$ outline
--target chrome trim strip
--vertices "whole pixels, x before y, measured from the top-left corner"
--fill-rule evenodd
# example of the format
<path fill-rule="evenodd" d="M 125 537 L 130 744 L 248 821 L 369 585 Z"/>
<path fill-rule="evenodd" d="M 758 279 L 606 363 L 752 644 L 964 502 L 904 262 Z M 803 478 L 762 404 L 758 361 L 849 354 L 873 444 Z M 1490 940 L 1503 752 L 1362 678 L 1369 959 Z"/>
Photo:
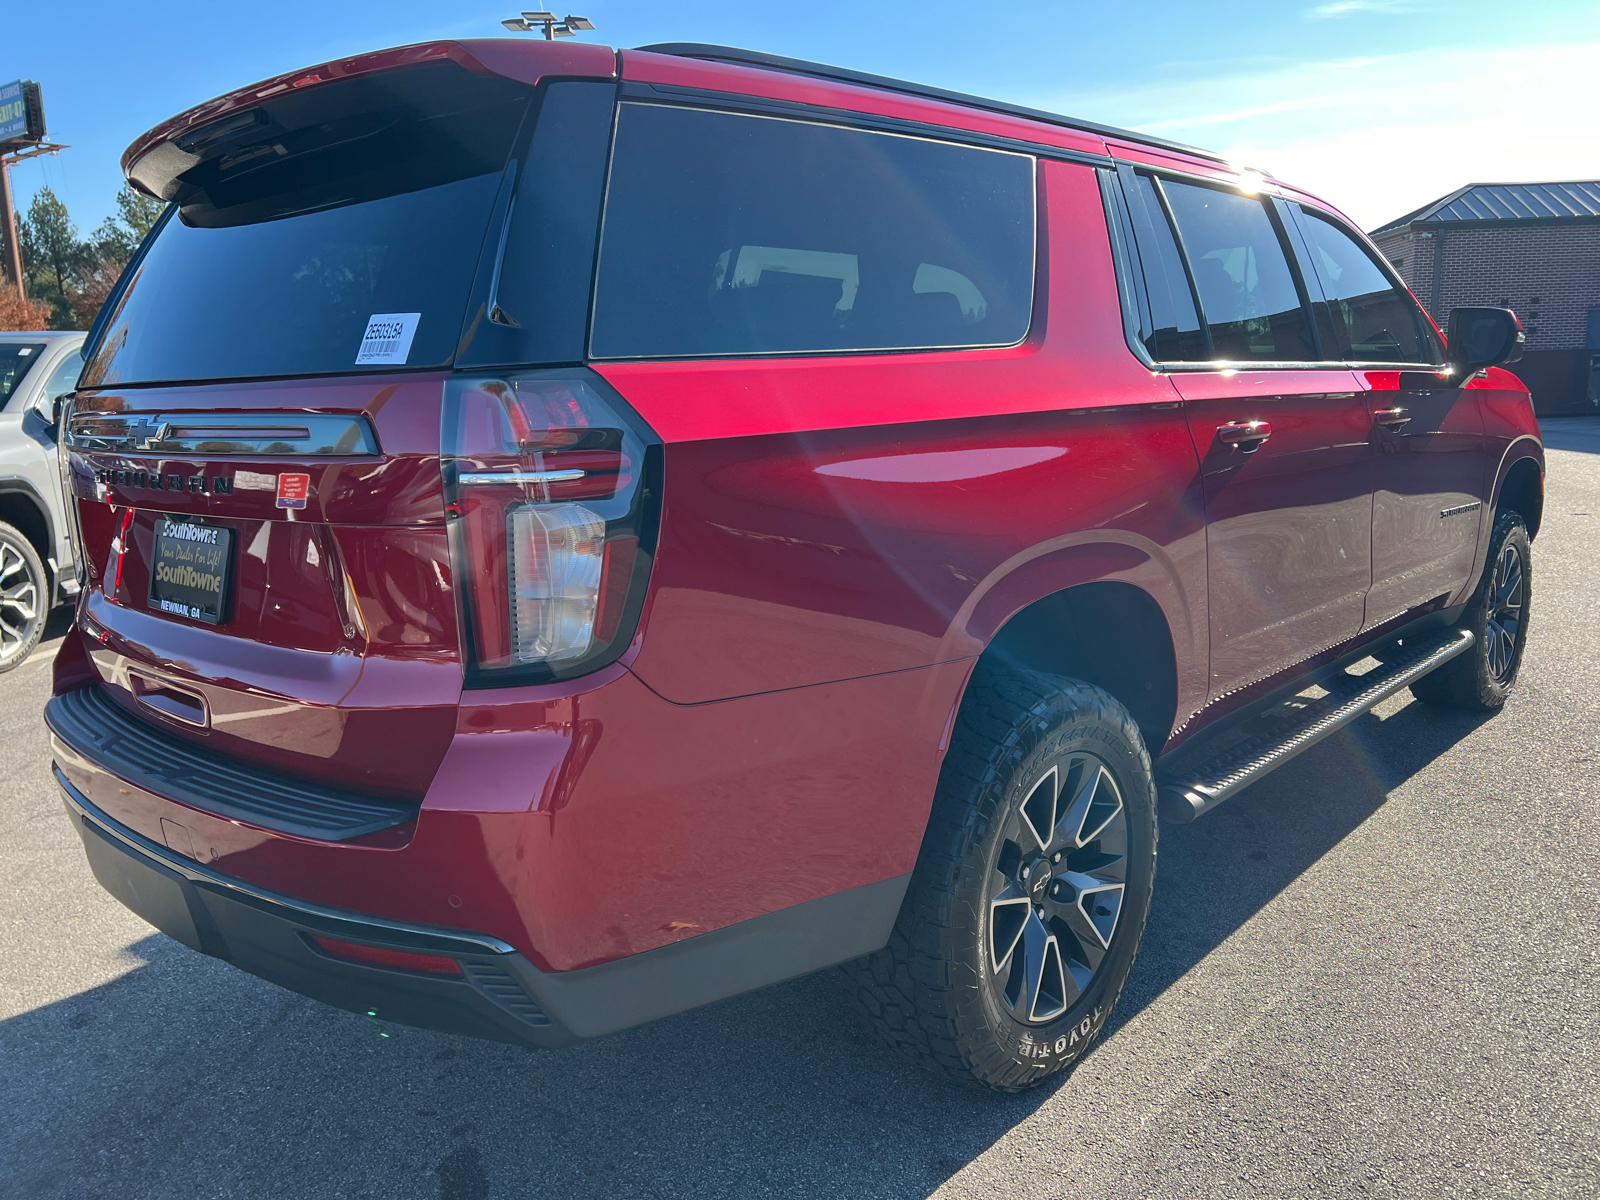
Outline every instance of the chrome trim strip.
<path fill-rule="evenodd" d="M 475 953 L 516 954 L 515 947 L 493 936 L 443 928 L 414 925 L 323 906 L 281 895 L 203 866 L 156 843 L 108 816 L 72 785 L 57 763 L 51 767 L 70 810 L 79 817 L 93 822 L 103 832 L 126 845 L 135 855 L 152 859 L 194 883 L 205 884 L 253 906 L 285 910 L 277 915 L 304 924 L 343 927 L 343 932 L 381 942 L 387 934 L 400 940 L 423 941 L 448 953 Z M 438 944 L 446 942 L 458 943 L 454 952 Z"/>
<path fill-rule="evenodd" d="M 198 455 L 207 457 L 244 456 L 255 458 L 319 456 L 362 457 L 379 455 L 378 443 L 366 416 L 313 413 L 222 413 L 110 414 L 89 412 L 73 414 L 68 424 L 67 444 L 79 450 Z"/>
<path fill-rule="evenodd" d="M 576 480 L 585 477 L 588 472 L 578 469 L 565 469 L 549 471 L 515 471 L 496 473 L 484 473 L 466 474 L 458 476 L 457 483 L 463 485 L 481 485 L 529 483 L 542 484 Z"/>

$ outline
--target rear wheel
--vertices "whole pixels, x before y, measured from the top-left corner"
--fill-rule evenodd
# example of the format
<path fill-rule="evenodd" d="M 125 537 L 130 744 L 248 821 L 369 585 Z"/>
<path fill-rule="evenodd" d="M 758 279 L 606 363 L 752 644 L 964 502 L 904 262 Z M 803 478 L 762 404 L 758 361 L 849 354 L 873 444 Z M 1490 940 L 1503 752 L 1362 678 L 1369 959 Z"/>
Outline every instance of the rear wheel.
<path fill-rule="evenodd" d="M 21 532 L 11 525 L 0 522 L 0 673 L 11 670 L 27 659 L 40 640 L 46 615 L 49 587 L 44 568 L 33 546 Z"/>
<path fill-rule="evenodd" d="M 1112 696 L 1080 681 L 983 665 L 967 691 L 941 777 L 921 854 L 889 946 L 840 970 L 862 1013 L 883 1040 L 915 1060 L 964 1083 L 1015 1092 L 1040 1083 L 1075 1063 L 1103 1027 L 1127 980 L 1148 914 L 1156 854 L 1155 795 L 1149 758 L 1134 720 Z"/>
<path fill-rule="evenodd" d="M 1459 624 L 1461 628 L 1471 629 L 1478 639 L 1472 648 L 1410 686 L 1416 698 L 1430 705 L 1483 712 L 1495 711 L 1504 705 L 1514 686 L 1526 643 L 1531 597 L 1531 543 L 1522 515 L 1507 509 L 1496 516 L 1483 578 Z"/>

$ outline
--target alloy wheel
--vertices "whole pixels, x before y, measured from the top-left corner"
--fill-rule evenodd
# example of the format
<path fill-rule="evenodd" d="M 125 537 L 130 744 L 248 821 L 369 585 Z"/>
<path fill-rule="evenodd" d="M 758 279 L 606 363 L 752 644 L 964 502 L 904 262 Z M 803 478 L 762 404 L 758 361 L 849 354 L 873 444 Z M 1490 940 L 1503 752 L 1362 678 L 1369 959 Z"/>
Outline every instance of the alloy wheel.
<path fill-rule="evenodd" d="M 24 556 L 14 546 L 0 543 L 0 660 L 10 660 L 31 647 L 40 618 L 40 583 L 33 575 Z"/>
<path fill-rule="evenodd" d="M 1488 668 L 1495 681 L 1502 685 L 1509 683 L 1514 670 L 1517 645 L 1523 618 L 1525 565 L 1516 545 L 1506 544 L 1502 548 L 1496 562 L 1491 584 L 1485 637 Z"/>
<path fill-rule="evenodd" d="M 1128 827 L 1122 795 L 1111 772 L 1095 755 L 1076 754 L 1058 762 L 1033 783 L 1024 800 L 1007 815 L 1001 842 L 989 875 L 988 930 L 990 985 L 998 1002 L 1017 1020 L 1029 1024 L 1045 1024 L 1067 1011 L 1087 987 L 1109 951 L 1123 904 L 1128 861 Z"/>

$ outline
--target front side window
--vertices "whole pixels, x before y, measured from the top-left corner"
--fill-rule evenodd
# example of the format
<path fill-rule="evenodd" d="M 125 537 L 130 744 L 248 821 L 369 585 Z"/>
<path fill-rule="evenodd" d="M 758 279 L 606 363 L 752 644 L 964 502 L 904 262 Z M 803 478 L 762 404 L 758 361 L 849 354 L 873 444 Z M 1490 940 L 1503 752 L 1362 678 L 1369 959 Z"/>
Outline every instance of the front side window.
<path fill-rule="evenodd" d="M 795 121 L 664 106 L 626 104 L 621 108 L 602 233 L 590 353 L 599 358 L 643 358 L 1012 345 L 1026 337 L 1030 319 L 1034 261 L 1034 173 L 1030 157 L 920 139 Z"/>
<path fill-rule="evenodd" d="M 1301 226 L 1307 240 L 1311 265 L 1320 282 L 1331 313 L 1335 346 L 1328 347 L 1330 357 L 1335 354 L 1352 361 L 1430 363 L 1437 360 L 1432 341 L 1422 330 L 1420 317 L 1409 297 L 1396 287 L 1364 248 L 1340 228 L 1309 207 L 1300 204 Z"/>
<path fill-rule="evenodd" d="M 83 360 L 76 351 L 72 351 L 55 367 L 45 385 L 44 393 L 45 405 L 47 409 L 61 396 L 74 389 L 83 367 Z"/>
<path fill-rule="evenodd" d="M 0 343 L 0 409 L 4 406 L 19 389 L 23 380 L 40 359 L 45 349 L 45 343 Z"/>
<path fill-rule="evenodd" d="M 1227 361 L 1303 362 L 1316 360 L 1305 310 L 1276 228 L 1259 199 L 1219 189 L 1167 180 L 1162 183 L 1181 237 L 1211 336 L 1213 359 Z"/>

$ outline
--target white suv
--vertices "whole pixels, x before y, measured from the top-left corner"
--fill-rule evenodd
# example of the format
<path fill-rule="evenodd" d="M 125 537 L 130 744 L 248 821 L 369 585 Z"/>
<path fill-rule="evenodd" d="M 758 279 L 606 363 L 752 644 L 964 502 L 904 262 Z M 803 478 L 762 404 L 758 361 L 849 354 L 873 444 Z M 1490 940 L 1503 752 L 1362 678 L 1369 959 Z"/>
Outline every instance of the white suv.
<path fill-rule="evenodd" d="M 0 674 L 23 662 L 39 641 L 50 608 L 78 591 L 57 463 L 57 429 L 60 398 L 75 388 L 82 365 L 83 332 L 0 332 Z"/>

